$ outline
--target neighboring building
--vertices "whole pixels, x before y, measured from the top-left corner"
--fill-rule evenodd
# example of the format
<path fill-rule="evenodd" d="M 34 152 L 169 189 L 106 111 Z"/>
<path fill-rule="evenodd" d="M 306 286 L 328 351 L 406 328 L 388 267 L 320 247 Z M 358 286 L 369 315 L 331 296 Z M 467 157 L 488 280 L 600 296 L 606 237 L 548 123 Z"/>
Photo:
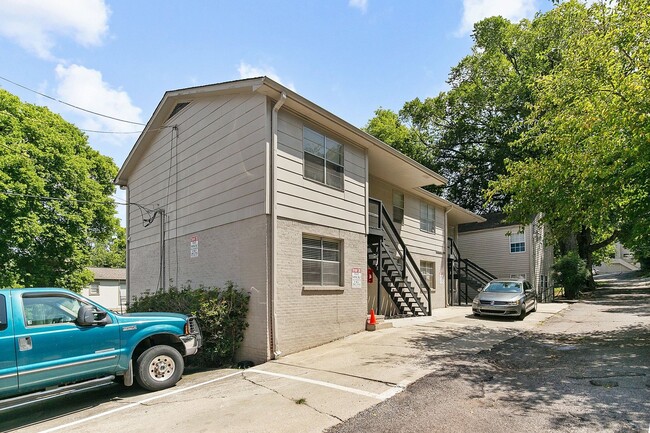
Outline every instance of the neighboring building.
<path fill-rule="evenodd" d="M 639 270 L 640 266 L 634 257 L 632 251 L 624 247 L 620 242 L 616 242 L 614 245 L 615 250 L 614 255 L 604 262 L 599 265 L 594 267 L 595 271 L 600 274 L 604 274 L 626 272 Z"/>
<path fill-rule="evenodd" d="M 449 227 L 484 219 L 420 188 L 427 185 L 444 185 L 446 179 L 271 79 L 264 77 L 171 91 L 164 96 L 118 174 L 115 183 L 127 189 L 127 254 L 128 296 L 181 284 L 223 286 L 228 279 L 251 293 L 248 327 L 239 357 L 259 362 L 314 346 L 363 330 L 370 307 L 389 314 L 430 314 L 429 304 L 434 308 L 446 306 L 446 240 Z M 377 278 L 369 285 L 370 268 L 381 275 L 383 289 L 377 291 Z M 421 299 L 417 305 L 404 290 Z M 377 293 L 385 289 L 381 302 L 377 303 Z M 388 245 L 389 237 L 397 247 Z"/>
<path fill-rule="evenodd" d="M 116 312 L 125 312 L 127 303 L 126 286 L 126 268 L 88 268 L 94 275 L 94 280 L 89 287 L 82 289 L 82 295 L 83 295 L 105 307 Z"/>
<path fill-rule="evenodd" d="M 525 278 L 531 283 L 541 301 L 550 301 L 552 297 L 550 291 L 552 287 L 551 278 L 551 267 L 553 263 L 553 246 L 545 245 L 546 227 L 540 223 L 540 215 L 536 216 L 529 225 L 522 226 L 503 222 L 505 215 L 498 213 L 485 215 L 486 221 L 479 223 L 464 224 L 459 227 L 456 243 L 461 256 L 470 260 L 491 273 L 498 278 Z"/>

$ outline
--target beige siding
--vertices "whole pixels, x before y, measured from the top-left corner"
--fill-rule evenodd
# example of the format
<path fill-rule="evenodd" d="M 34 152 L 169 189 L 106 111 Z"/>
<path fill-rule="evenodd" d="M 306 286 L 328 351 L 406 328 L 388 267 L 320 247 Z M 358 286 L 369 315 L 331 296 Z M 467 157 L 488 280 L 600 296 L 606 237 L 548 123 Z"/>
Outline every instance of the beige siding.
<path fill-rule="evenodd" d="M 99 295 L 91 295 L 90 291 L 90 287 L 83 288 L 81 294 L 91 300 L 110 310 L 118 312 L 124 312 L 126 306 L 121 304 L 121 290 L 125 289 L 126 285 L 124 280 L 96 280 L 91 284 L 98 284 Z"/>
<path fill-rule="evenodd" d="M 166 276 L 175 285 L 191 284 L 191 288 L 201 285 L 223 287 L 227 281 L 231 281 L 251 294 L 248 317 L 249 327 L 246 332 L 244 341 L 237 358 L 251 360 L 257 363 L 266 361 L 269 356 L 267 339 L 268 321 L 267 289 L 268 285 L 268 239 L 269 233 L 268 216 L 261 215 L 182 236 L 167 242 L 165 269 Z M 156 291 L 160 273 L 158 244 L 151 244 L 132 249 L 130 257 L 131 277 L 129 288 L 131 297 L 150 291 Z M 198 239 L 198 257 L 190 257 L 190 242 L 193 235 Z"/>
<path fill-rule="evenodd" d="M 364 278 L 362 288 L 351 288 L 351 268 L 361 268 L 364 273 L 367 265 L 366 252 L 367 245 L 365 235 L 338 229 L 288 220 L 280 218 L 278 222 L 278 249 L 277 253 L 278 267 L 275 312 L 277 316 L 277 349 L 284 355 L 319 345 L 363 330 L 365 326 L 367 287 Z M 334 290 L 331 286 L 319 291 L 317 286 L 308 286 L 304 288 L 302 282 L 302 234 L 318 236 L 341 240 L 343 245 L 343 262 L 342 266 L 343 286 Z"/>
<path fill-rule="evenodd" d="M 401 191 L 404 195 L 404 219 L 403 224 L 395 224 L 404 242 L 419 267 L 421 260 L 435 263 L 436 273 L 435 284 L 432 288 L 432 308 L 440 308 L 445 306 L 445 282 L 443 262 L 444 252 L 444 209 L 425 199 L 397 188 L 385 182 L 371 177 L 370 182 L 370 197 L 381 200 L 389 213 L 392 214 L 392 201 L 393 191 Z M 435 207 L 435 233 L 431 233 L 420 230 L 420 202 L 427 202 Z M 375 305 L 377 296 L 376 289 L 369 292 L 369 305 Z M 382 304 L 386 303 L 387 294 L 383 293 Z M 441 280 L 441 269 L 443 271 Z"/>
<path fill-rule="evenodd" d="M 130 196 L 131 201 L 153 209 L 159 207 L 165 210 L 167 219 L 167 238 L 171 239 L 180 236 L 263 214 L 265 210 L 265 170 L 267 133 L 266 116 L 266 100 L 262 95 L 244 94 L 197 99 L 167 123 L 171 126 L 177 126 L 178 136 L 172 128 L 163 128 L 140 159 L 129 180 Z M 159 233 L 151 227 L 143 227 L 140 209 L 132 205 L 129 218 L 131 242 L 134 249 L 158 242 Z"/>
<path fill-rule="evenodd" d="M 520 230 L 518 225 L 476 231 L 459 233 L 457 244 L 462 258 L 468 258 L 499 278 L 507 278 L 513 275 L 525 274 L 527 279 L 531 279 L 531 233 L 530 226 L 525 226 L 526 252 L 510 253 L 510 240 L 506 233 L 516 233 Z"/>
<path fill-rule="evenodd" d="M 313 181 L 303 177 L 303 121 L 281 109 L 278 116 L 278 156 L 277 160 L 278 178 L 277 188 L 278 216 L 365 234 L 365 202 L 366 174 L 364 150 L 350 144 L 312 125 L 306 125 L 344 144 L 344 187 L 342 191 Z"/>

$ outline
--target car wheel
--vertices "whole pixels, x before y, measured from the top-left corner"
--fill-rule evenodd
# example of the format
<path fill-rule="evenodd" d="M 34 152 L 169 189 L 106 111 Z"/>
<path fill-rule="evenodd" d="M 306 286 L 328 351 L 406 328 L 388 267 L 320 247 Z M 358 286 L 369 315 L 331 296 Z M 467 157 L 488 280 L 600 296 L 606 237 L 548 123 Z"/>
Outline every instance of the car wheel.
<path fill-rule="evenodd" d="M 534 301 L 533 309 L 530 311 L 535 312 L 537 311 L 537 300 Z"/>
<path fill-rule="evenodd" d="M 182 356 L 177 350 L 170 346 L 164 345 L 158 345 L 150 348 L 143 352 L 138 358 L 136 364 L 136 379 L 139 385 L 146 390 L 153 391 L 161 390 L 173 386 L 180 380 L 184 367 L 184 362 Z"/>
<path fill-rule="evenodd" d="M 517 316 L 517 319 L 520 320 L 524 320 L 524 319 L 526 316 L 526 308 L 524 303 L 521 308 L 521 312 L 519 316 Z"/>

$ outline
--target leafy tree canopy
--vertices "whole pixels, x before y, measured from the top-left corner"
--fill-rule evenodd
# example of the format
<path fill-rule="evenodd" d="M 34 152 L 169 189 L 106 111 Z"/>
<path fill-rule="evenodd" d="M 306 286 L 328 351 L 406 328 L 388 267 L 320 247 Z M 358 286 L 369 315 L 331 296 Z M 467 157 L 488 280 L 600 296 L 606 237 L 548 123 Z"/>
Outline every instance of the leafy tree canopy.
<path fill-rule="evenodd" d="M 112 180 L 117 172 L 117 167 L 109 157 L 103 156 L 89 146 L 85 135 L 77 128 L 46 108 L 24 103 L 12 94 L 0 89 L 0 220 L 4 222 L 0 226 L 0 287 L 30 286 L 58 286 L 79 290 L 93 279 L 92 274 L 85 269 L 89 262 L 90 239 L 103 242 L 112 236 L 118 225 L 113 201 L 110 196 L 114 191 Z"/>
<path fill-rule="evenodd" d="M 98 241 L 92 242 L 90 254 L 90 266 L 95 267 L 122 268 L 126 267 L 126 232 L 125 228 L 118 226 L 114 235 L 105 241 Z"/>
<path fill-rule="evenodd" d="M 377 111 L 366 127 L 367 131 L 426 166 L 442 174 L 449 179 L 449 185 L 441 192 L 445 197 L 471 210 L 481 213 L 501 210 L 508 197 L 493 194 L 490 201 L 486 201 L 483 194 L 491 180 L 506 172 L 504 160 L 508 159 L 519 160 L 528 154 L 527 149 L 510 147 L 528 126 L 522 122 L 529 114 L 532 101 L 532 88 L 536 78 L 548 73 L 556 66 L 567 34 L 573 31 L 569 22 L 541 14 L 532 21 L 524 20 L 516 24 L 499 17 L 488 18 L 476 24 L 473 32 L 474 44 L 471 54 L 462 59 L 451 71 L 448 82 L 450 89 L 436 96 L 422 100 L 418 98 L 406 103 L 398 113 L 383 109 Z"/>
<path fill-rule="evenodd" d="M 571 20 L 578 31 L 568 34 L 558 64 L 551 73 L 537 78 L 533 88 L 533 102 L 525 123 L 526 128 L 521 138 L 513 143 L 512 149 L 532 155 L 518 160 L 511 158 L 506 161 L 507 172 L 491 185 L 491 197 L 506 195 L 512 199 L 505 209 L 516 220 L 532 213 L 543 212 L 557 235 L 578 233 L 579 250 L 589 266 L 592 252 L 617 238 L 641 257 L 650 255 L 650 85 L 650 3 L 642 0 L 620 0 L 611 4 L 597 3 L 587 8 L 573 1 L 556 6 L 557 19 Z"/>

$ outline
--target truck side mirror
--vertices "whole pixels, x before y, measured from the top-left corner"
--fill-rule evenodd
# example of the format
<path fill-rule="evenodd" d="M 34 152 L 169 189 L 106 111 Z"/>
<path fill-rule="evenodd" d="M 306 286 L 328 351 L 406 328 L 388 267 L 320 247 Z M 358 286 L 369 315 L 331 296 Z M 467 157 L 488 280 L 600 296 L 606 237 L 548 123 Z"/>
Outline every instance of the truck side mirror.
<path fill-rule="evenodd" d="M 81 326 L 103 325 L 111 322 L 109 317 L 108 317 L 106 312 L 97 310 L 94 306 L 90 305 L 82 305 L 78 311 L 77 316 L 77 323 Z"/>

